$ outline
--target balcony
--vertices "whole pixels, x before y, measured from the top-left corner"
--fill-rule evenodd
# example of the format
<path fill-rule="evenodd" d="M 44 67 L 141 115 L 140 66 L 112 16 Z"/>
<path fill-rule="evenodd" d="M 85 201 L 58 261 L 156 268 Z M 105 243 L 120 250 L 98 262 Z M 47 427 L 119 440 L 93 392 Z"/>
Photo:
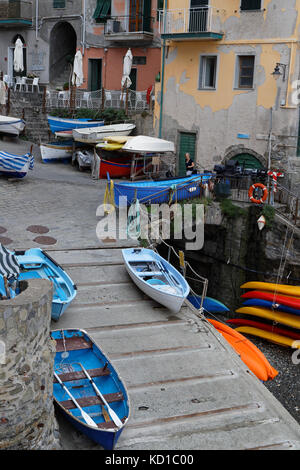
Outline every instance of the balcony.
<path fill-rule="evenodd" d="M 21 27 L 32 27 L 32 2 L 28 1 L 10 0 L 8 1 L 0 1 L 0 28 Z"/>
<path fill-rule="evenodd" d="M 174 41 L 209 40 L 221 40 L 223 37 L 223 33 L 220 29 L 219 22 L 219 16 L 216 9 L 212 7 L 197 7 L 188 9 L 160 10 L 159 13 L 159 30 L 162 38 Z"/>
<path fill-rule="evenodd" d="M 112 17 L 108 19 L 105 25 L 104 31 L 104 35 L 106 40 L 120 43 L 133 43 L 137 42 L 140 44 L 141 42 L 145 44 L 153 41 L 153 24 L 156 19 L 152 17 L 147 17 L 143 15 L 138 15 L 134 16 L 122 16 Z"/>

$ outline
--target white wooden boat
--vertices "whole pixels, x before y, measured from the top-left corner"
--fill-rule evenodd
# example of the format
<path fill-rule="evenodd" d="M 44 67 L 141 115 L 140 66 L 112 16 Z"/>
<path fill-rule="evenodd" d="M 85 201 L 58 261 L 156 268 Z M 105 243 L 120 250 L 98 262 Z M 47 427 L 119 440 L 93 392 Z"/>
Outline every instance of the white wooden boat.
<path fill-rule="evenodd" d="M 156 153 L 175 152 L 175 146 L 173 142 L 158 138 L 148 136 L 140 135 L 139 136 L 135 136 L 126 142 L 122 148 L 122 150 L 127 152 L 146 153 Z"/>
<path fill-rule="evenodd" d="M 56 141 L 40 144 L 40 150 L 43 163 L 48 163 L 54 161 L 63 160 L 72 158 L 73 144 L 73 140 L 67 141 Z"/>
<path fill-rule="evenodd" d="M 15 136 L 19 136 L 19 135 L 24 129 L 25 125 L 25 121 L 22 119 L 17 118 L 8 116 L 0 115 L 0 132 L 10 134 Z"/>
<path fill-rule="evenodd" d="M 136 126 L 130 123 L 124 123 L 118 124 L 104 126 L 97 128 L 92 127 L 79 129 L 73 129 L 73 136 L 74 140 L 79 142 L 95 144 L 102 141 L 106 138 L 110 136 L 126 136 L 130 134 L 134 130 Z"/>
<path fill-rule="evenodd" d="M 174 267 L 158 254 L 152 250 L 141 248 L 122 249 L 122 253 L 127 272 L 135 284 L 147 295 L 159 303 L 163 305 L 175 313 L 179 312 L 185 299 L 189 295 L 190 287 L 184 278 Z"/>

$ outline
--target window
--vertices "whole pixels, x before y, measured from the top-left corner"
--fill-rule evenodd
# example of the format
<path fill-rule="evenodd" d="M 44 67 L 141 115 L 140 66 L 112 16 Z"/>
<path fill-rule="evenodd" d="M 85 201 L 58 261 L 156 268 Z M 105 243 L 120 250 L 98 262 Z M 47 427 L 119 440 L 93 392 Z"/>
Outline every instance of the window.
<path fill-rule="evenodd" d="M 215 89 L 216 87 L 217 63 L 217 56 L 201 56 L 200 61 L 199 85 L 199 89 Z"/>
<path fill-rule="evenodd" d="M 238 88 L 253 88 L 254 74 L 254 72 L 255 56 L 239 56 L 238 59 Z"/>
<path fill-rule="evenodd" d="M 105 22 L 108 17 L 110 17 L 111 13 L 111 0 L 97 0 L 97 3 L 95 11 L 93 15 L 93 17 L 97 23 Z"/>
<path fill-rule="evenodd" d="M 135 65 L 146 65 L 146 56 L 134 56 L 133 59 L 132 64 Z"/>
<path fill-rule="evenodd" d="M 260 10 L 261 8 L 261 0 L 241 0 L 241 10 Z"/>
<path fill-rule="evenodd" d="M 53 0 L 53 8 L 65 8 L 66 5 L 64 4 L 66 3 L 65 0 Z"/>

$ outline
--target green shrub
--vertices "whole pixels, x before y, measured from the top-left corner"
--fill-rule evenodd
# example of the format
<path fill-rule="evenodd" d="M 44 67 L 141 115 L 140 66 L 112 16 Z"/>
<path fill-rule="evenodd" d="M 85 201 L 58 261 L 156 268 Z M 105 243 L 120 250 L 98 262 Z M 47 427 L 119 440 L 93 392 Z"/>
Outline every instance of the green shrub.
<path fill-rule="evenodd" d="M 243 209 L 233 204 L 231 200 L 229 199 L 222 199 L 220 203 L 221 210 L 223 215 L 228 218 L 231 219 L 235 219 L 239 217 L 242 217 L 246 215 L 246 210 Z"/>
<path fill-rule="evenodd" d="M 274 220 L 275 216 L 275 210 L 273 206 L 265 204 L 263 208 L 262 213 L 266 220 L 266 227 L 271 228 L 273 225 Z"/>

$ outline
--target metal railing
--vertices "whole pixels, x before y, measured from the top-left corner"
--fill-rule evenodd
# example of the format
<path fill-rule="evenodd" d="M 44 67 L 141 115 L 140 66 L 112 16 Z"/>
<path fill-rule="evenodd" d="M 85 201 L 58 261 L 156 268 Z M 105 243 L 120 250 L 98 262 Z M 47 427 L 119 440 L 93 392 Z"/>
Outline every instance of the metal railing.
<path fill-rule="evenodd" d="M 101 89 L 94 91 L 88 91 L 77 89 L 74 92 L 73 102 L 75 108 L 104 109 L 110 108 L 117 109 L 126 109 L 133 112 L 141 112 L 150 108 L 146 99 L 147 91 L 140 91 L 128 90 L 128 94 L 126 99 L 126 92 L 122 92 L 122 90 L 111 90 Z M 46 106 L 49 108 L 69 108 L 71 96 L 70 91 L 60 91 L 48 89 L 46 93 Z"/>
<path fill-rule="evenodd" d="M 213 18 L 214 7 L 209 6 L 205 7 L 197 7 L 186 9 L 159 10 L 159 30 L 160 34 L 174 34 L 191 33 L 212 32 Z"/>
<path fill-rule="evenodd" d="M 106 21 L 104 29 L 104 35 L 123 33 L 131 33 L 142 32 L 153 33 L 153 25 L 156 20 L 154 17 L 145 16 L 140 14 L 135 15 L 127 16 L 117 16 L 111 17 Z"/>

